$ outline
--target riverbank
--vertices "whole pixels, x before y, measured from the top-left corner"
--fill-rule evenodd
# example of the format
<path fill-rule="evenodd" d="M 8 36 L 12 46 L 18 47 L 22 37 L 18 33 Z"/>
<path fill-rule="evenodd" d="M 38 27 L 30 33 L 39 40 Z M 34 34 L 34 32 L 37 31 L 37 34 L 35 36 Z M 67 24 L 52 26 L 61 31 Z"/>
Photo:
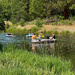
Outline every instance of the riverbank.
<path fill-rule="evenodd" d="M 75 32 L 75 25 L 71 25 L 65 26 L 67 25 L 60 25 L 62 26 L 58 25 L 53 25 L 55 26 L 51 25 L 43 25 L 43 27 L 38 31 L 44 31 L 44 30 L 48 31 L 53 30 L 54 31 L 58 31 L 59 33 L 63 31 L 70 31 L 71 33 Z M 20 24 L 17 28 L 25 29 L 23 28 L 25 28 L 29 30 L 30 29 L 33 27 L 36 27 L 36 25 L 27 25 L 23 27 L 21 27 Z"/>
<path fill-rule="evenodd" d="M 3 48 L 2 52 L 0 52 L 0 70 L 1 68 L 0 73 L 2 75 L 10 75 L 14 74 L 15 75 L 20 75 L 18 74 L 22 75 L 26 75 L 24 74 L 29 75 L 29 74 L 32 75 L 36 75 L 34 74 L 39 75 L 43 75 L 41 74 L 45 75 L 49 75 L 47 74 L 52 75 L 74 75 L 73 70 L 72 72 L 72 67 L 70 61 L 65 61 L 60 59 L 62 58 L 58 58 L 51 55 L 52 56 L 48 56 L 44 55 L 46 56 L 42 55 L 43 56 L 39 55 L 35 54 L 37 53 L 33 54 L 32 52 L 28 52 L 25 50 L 20 49 L 16 49 L 14 45 L 14 47 L 12 46 L 9 47 L 8 45 L 7 48 Z"/>
<path fill-rule="evenodd" d="M 47 24 L 43 24 L 42 27 L 37 27 L 35 24 L 35 21 L 33 21 L 34 23 L 29 23 L 23 26 L 22 26 L 18 24 L 13 24 L 15 25 L 11 24 L 10 20 L 7 24 L 5 21 L 6 26 L 8 23 L 9 27 L 7 29 L 6 27 L 6 32 L 19 33 L 23 33 L 28 34 L 29 32 L 33 32 L 38 33 L 42 31 L 42 32 L 51 34 L 53 32 L 57 34 L 66 34 L 66 32 L 71 33 L 69 34 L 74 34 L 75 36 L 75 25 L 74 20 L 72 25 L 57 25 Z"/>

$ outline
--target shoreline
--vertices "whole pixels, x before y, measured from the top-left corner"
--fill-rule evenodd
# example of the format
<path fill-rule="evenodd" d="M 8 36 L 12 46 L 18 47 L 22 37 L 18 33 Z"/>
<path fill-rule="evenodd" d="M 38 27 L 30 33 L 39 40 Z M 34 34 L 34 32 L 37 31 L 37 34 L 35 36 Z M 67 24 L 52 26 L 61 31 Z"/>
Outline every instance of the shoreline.
<path fill-rule="evenodd" d="M 68 31 L 72 33 L 74 33 L 75 31 L 75 25 L 44 25 L 41 27 L 42 28 L 38 30 L 38 32 L 45 31 L 43 30 L 48 31 L 58 31 L 60 33 L 63 31 Z M 22 30 L 26 28 L 28 30 L 32 28 L 32 27 L 36 27 L 36 25 L 27 25 L 23 27 L 19 25 L 18 27 L 17 25 L 17 28 L 22 29 Z M 38 27 L 37 26 L 37 28 L 38 28 Z"/>

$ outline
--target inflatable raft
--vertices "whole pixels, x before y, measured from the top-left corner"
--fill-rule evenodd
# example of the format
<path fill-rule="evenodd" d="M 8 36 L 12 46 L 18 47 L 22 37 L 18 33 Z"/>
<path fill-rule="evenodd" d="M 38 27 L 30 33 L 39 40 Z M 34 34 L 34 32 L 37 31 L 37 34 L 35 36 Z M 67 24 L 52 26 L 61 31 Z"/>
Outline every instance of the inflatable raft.
<path fill-rule="evenodd" d="M 31 37 L 32 37 L 33 33 L 26 35 L 26 38 Z"/>
<path fill-rule="evenodd" d="M 34 43 L 38 43 L 49 42 L 56 42 L 56 39 L 48 39 L 36 40 L 35 39 L 30 42 Z"/>
<path fill-rule="evenodd" d="M 7 34 L 4 36 L 9 37 L 16 37 L 12 34 Z"/>

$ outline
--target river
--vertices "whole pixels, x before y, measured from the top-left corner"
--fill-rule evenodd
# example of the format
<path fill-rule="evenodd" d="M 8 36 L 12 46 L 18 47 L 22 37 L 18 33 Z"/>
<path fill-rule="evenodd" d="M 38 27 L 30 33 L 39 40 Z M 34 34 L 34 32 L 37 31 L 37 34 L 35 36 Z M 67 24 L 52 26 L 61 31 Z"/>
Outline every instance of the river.
<path fill-rule="evenodd" d="M 14 34 L 14 37 L 8 37 L 4 36 L 7 34 L 5 33 L 0 33 L 0 41 L 1 45 L 5 46 L 9 44 L 14 44 L 14 42 L 17 46 L 17 48 L 22 49 L 20 48 L 27 49 L 29 51 L 33 51 L 31 52 L 36 53 L 40 55 L 52 55 L 53 54 L 55 56 L 59 57 L 60 56 L 63 61 L 63 59 L 66 60 L 70 60 L 72 64 L 74 72 L 75 70 L 75 37 L 73 36 L 63 36 L 59 35 L 61 36 L 56 36 L 57 42 L 53 43 L 49 43 L 37 44 L 33 44 L 31 43 L 31 39 L 30 38 L 26 38 L 26 35 L 24 34 L 20 35 L 22 34 Z M 0 48 L 1 50 L 1 46 Z"/>

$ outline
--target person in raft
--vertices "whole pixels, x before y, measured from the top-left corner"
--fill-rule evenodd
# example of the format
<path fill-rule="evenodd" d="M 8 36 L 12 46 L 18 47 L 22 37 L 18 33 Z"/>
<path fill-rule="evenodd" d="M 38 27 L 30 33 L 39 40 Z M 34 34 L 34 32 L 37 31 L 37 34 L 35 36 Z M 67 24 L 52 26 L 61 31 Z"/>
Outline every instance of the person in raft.
<path fill-rule="evenodd" d="M 38 38 L 40 42 L 42 39 L 42 37 L 43 33 L 41 31 Z"/>
<path fill-rule="evenodd" d="M 11 35 L 12 34 L 8 32 L 7 35 Z"/>
<path fill-rule="evenodd" d="M 52 39 L 55 39 L 55 35 L 56 34 L 52 33 Z"/>
<path fill-rule="evenodd" d="M 52 33 L 52 37 L 49 37 L 49 39 L 55 39 L 55 35 L 56 34 Z"/>
<path fill-rule="evenodd" d="M 33 33 L 32 38 L 32 40 L 36 40 L 36 36 L 37 37 L 35 33 Z"/>

